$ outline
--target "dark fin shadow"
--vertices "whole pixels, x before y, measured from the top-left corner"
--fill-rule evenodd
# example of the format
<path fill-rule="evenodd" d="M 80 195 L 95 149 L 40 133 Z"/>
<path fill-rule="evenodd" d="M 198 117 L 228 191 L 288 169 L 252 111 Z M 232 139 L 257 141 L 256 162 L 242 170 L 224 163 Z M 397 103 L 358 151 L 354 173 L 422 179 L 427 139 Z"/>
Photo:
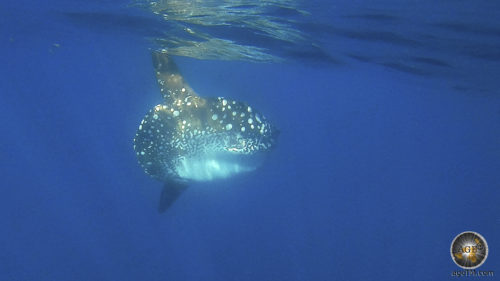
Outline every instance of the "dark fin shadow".
<path fill-rule="evenodd" d="M 158 210 L 160 214 L 161 213 L 165 212 L 177 199 L 183 192 L 187 189 L 188 185 L 184 183 L 172 182 L 168 182 L 167 184 L 166 182 L 161 193 Z"/>

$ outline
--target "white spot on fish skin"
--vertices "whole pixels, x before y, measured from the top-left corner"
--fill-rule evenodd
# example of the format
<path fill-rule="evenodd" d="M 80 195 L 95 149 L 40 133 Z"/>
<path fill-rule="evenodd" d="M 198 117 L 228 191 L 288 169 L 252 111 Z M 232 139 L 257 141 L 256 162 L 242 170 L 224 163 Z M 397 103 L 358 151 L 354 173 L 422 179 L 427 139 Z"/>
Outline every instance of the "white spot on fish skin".
<path fill-rule="evenodd" d="M 179 111 L 175 110 L 177 111 L 173 111 L 173 116 L 175 117 L 179 116 Z"/>
<path fill-rule="evenodd" d="M 251 118 L 249 118 L 248 121 L 249 124 L 252 124 L 253 123 L 253 119 Z"/>
<path fill-rule="evenodd" d="M 226 130 L 231 130 L 232 128 L 232 124 L 227 124 L 226 126 Z"/>
<path fill-rule="evenodd" d="M 233 116 L 237 116 L 235 115 L 238 113 L 234 112 L 232 114 Z"/>
<path fill-rule="evenodd" d="M 252 128 L 250 129 L 254 129 L 254 125 L 249 126 Z"/>
<path fill-rule="evenodd" d="M 252 109 L 249 105 L 247 109 L 248 112 L 252 112 Z"/>
<path fill-rule="evenodd" d="M 213 114 L 212 116 L 212 120 L 215 120 L 213 121 L 217 120 L 218 116 L 217 114 Z"/>
<path fill-rule="evenodd" d="M 153 117 L 153 119 L 156 119 L 154 120 L 158 119 L 158 115 L 156 114 L 154 114 Z"/>
<path fill-rule="evenodd" d="M 146 153 L 143 151 L 141 151 L 140 154 L 143 155 Z"/>
<path fill-rule="evenodd" d="M 240 116 L 240 117 L 244 117 L 245 115 L 245 113 L 241 113 Z"/>
<path fill-rule="evenodd" d="M 139 127 L 139 130 L 142 130 L 142 123 Z"/>
<path fill-rule="evenodd" d="M 185 124 L 186 124 L 186 120 L 183 120 L 182 123 Z"/>
<path fill-rule="evenodd" d="M 226 106 L 227 104 L 227 100 L 224 99 L 222 102 L 223 106 Z"/>
<path fill-rule="evenodd" d="M 187 89 L 183 88 L 182 87 L 181 92 L 185 92 L 186 90 Z"/>
<path fill-rule="evenodd" d="M 245 127 L 241 127 L 241 131 L 244 132 L 245 132 Z"/>
<path fill-rule="evenodd" d="M 262 122 L 258 114 L 256 115 L 255 116 L 255 117 L 257 121 L 257 122 L 262 123 Z"/>

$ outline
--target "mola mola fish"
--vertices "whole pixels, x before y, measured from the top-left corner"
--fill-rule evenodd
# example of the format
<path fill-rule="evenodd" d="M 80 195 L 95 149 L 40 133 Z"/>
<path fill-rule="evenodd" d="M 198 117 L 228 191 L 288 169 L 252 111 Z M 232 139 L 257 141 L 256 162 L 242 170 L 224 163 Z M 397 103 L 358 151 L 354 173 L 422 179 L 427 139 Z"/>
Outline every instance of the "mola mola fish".
<path fill-rule="evenodd" d="M 206 98 L 199 96 L 186 82 L 172 59 L 167 53 L 154 51 L 153 56 L 153 63 L 163 100 L 146 114 L 139 127 L 134 140 L 134 147 L 139 163 L 147 174 L 164 183 L 160 200 L 159 211 L 164 212 L 192 182 L 201 182 L 230 177 L 234 175 L 254 170 L 261 164 L 267 153 L 275 146 L 278 130 L 261 114 L 247 103 L 222 97 Z"/>

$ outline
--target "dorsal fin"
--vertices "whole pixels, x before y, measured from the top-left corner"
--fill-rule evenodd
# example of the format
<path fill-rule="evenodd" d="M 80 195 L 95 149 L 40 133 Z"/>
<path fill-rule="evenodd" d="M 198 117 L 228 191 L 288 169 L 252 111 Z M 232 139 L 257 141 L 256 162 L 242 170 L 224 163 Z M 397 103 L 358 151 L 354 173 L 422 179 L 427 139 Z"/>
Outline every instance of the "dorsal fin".
<path fill-rule="evenodd" d="M 186 100 L 198 98 L 198 96 L 185 80 L 179 71 L 177 66 L 171 57 L 165 52 L 153 51 L 152 56 L 153 60 L 153 64 L 161 91 L 166 104 L 173 104 L 180 101 L 183 102 Z"/>

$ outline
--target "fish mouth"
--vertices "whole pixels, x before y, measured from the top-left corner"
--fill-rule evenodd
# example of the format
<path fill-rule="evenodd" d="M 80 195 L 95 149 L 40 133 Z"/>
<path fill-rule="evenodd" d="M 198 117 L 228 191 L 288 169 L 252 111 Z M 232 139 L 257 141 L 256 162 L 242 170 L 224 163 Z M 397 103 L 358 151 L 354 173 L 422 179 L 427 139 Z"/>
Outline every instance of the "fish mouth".
<path fill-rule="evenodd" d="M 281 131 L 277 128 L 273 126 L 273 130 L 272 137 L 274 140 L 277 140 L 281 133 Z"/>

